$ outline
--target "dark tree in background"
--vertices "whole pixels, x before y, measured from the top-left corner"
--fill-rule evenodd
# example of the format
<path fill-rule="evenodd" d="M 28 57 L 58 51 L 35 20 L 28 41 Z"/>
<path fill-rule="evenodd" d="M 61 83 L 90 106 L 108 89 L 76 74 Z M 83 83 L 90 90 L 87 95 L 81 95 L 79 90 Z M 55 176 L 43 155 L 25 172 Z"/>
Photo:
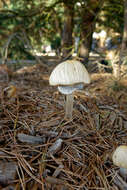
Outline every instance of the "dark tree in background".
<path fill-rule="evenodd" d="M 127 0 L 124 0 L 123 5 L 124 3 L 124 26 L 122 40 L 121 48 L 120 52 L 119 63 L 118 78 L 119 80 L 121 77 L 121 66 L 125 58 L 126 60 L 127 58 Z"/>
<path fill-rule="evenodd" d="M 91 48 L 92 40 L 92 35 L 94 31 L 97 16 L 100 10 L 100 6 L 102 6 L 103 1 L 93 0 L 89 0 L 87 1 L 83 1 L 85 2 L 81 4 L 81 10 L 80 14 L 81 18 L 80 35 L 80 41 L 79 52 L 79 56 L 84 64 L 87 64 L 89 57 L 89 53 Z"/>
<path fill-rule="evenodd" d="M 23 59 L 27 58 L 29 59 L 33 58 L 31 49 L 28 46 L 21 37 L 22 30 L 24 30 L 26 35 L 29 40 L 31 45 L 35 50 L 39 52 L 43 52 L 43 47 L 51 45 L 54 51 L 55 48 L 58 55 L 61 49 L 61 55 L 64 58 L 68 58 L 72 56 L 75 47 L 75 38 L 79 36 L 79 44 L 76 53 L 78 52 L 77 56 L 79 56 L 84 64 L 87 64 L 89 57 L 89 53 L 91 49 L 92 39 L 92 35 L 95 30 L 110 30 L 111 33 L 116 32 L 122 37 L 123 25 L 123 2 L 124 0 L 119 1 L 119 0 L 68 0 L 33 0 L 29 1 L 23 0 L 2 0 L 0 3 L 0 27 L 1 25 L 0 34 L 0 53 L 2 52 L 3 48 L 13 34 L 17 33 L 16 34 L 9 44 L 8 54 L 8 58 L 13 59 Z M 105 19 L 103 20 L 99 14 L 99 13 L 103 11 Z"/>
<path fill-rule="evenodd" d="M 74 25 L 74 2 L 71 0 L 65 0 L 63 1 L 64 9 L 64 16 L 63 14 L 64 18 L 63 28 L 62 37 L 62 54 L 63 58 L 67 58 L 71 56 L 72 55 L 73 43 L 73 37 L 72 37 Z"/>

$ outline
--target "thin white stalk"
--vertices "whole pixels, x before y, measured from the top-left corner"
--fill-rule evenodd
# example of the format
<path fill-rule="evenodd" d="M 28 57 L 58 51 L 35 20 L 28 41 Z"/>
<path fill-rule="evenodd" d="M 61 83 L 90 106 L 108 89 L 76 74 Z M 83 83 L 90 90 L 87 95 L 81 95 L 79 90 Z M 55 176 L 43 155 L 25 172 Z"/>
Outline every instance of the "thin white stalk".
<path fill-rule="evenodd" d="M 73 94 L 67 94 L 66 97 L 65 112 L 65 118 L 68 119 L 72 119 L 73 106 L 74 96 Z"/>

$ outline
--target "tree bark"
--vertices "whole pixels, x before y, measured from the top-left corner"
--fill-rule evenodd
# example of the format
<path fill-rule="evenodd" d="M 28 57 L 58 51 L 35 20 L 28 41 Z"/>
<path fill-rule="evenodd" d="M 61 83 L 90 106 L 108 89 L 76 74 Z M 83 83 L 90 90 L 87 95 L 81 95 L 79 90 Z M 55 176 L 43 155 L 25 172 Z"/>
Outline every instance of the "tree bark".
<path fill-rule="evenodd" d="M 89 58 L 89 54 L 91 47 L 92 40 L 92 36 L 95 26 L 95 18 L 96 18 L 98 13 L 100 10 L 100 1 L 96 0 L 89 0 L 87 4 L 88 5 L 82 6 L 81 13 L 81 17 L 82 21 L 81 22 L 81 26 L 80 39 L 79 52 L 78 52 L 82 62 L 85 64 L 87 64 Z M 102 0 L 101 3 L 103 2 Z"/>
<path fill-rule="evenodd" d="M 79 50 L 79 57 L 80 57 L 82 62 L 85 64 L 87 64 L 89 58 L 89 54 L 91 47 L 92 40 L 93 26 L 91 25 L 89 25 L 90 26 L 86 28 L 84 27 L 85 28 L 81 31 L 80 38 L 81 38 Z M 83 25 L 88 25 L 86 24 L 84 23 Z"/>
<path fill-rule="evenodd" d="M 127 51 L 127 0 L 124 0 L 124 28 L 123 33 L 122 46 L 121 50 L 125 50 L 126 49 Z"/>
<path fill-rule="evenodd" d="M 123 60 L 125 56 L 127 53 L 127 0 L 124 0 L 124 26 L 122 39 L 121 50 L 120 51 L 119 64 L 118 69 L 119 67 L 118 72 L 118 77 L 117 75 L 119 81 L 121 78 L 121 66 L 123 62 Z"/>
<path fill-rule="evenodd" d="M 69 0 L 67 1 L 65 0 L 64 3 L 64 24 L 62 38 L 62 55 L 64 59 L 72 56 L 73 42 L 73 37 L 72 37 L 74 22 L 73 23 L 74 10 L 74 6 L 73 1 Z"/>

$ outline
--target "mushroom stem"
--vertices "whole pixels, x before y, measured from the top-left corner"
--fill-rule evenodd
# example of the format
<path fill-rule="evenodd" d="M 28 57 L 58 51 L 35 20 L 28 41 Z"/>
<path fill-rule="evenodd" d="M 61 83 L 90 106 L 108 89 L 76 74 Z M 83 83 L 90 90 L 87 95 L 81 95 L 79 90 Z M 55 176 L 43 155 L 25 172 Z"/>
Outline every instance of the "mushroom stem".
<path fill-rule="evenodd" d="M 72 117 L 73 105 L 74 95 L 72 94 L 68 94 L 66 95 L 66 99 L 65 112 L 65 118 L 68 119 L 72 119 Z"/>

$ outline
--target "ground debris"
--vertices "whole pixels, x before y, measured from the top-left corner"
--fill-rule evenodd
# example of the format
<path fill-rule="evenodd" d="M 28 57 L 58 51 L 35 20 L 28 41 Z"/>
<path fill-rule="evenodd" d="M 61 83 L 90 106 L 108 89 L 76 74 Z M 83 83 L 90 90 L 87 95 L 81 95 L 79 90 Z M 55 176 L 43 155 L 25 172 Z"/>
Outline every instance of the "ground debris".
<path fill-rule="evenodd" d="M 55 96 L 57 89 L 48 85 L 48 73 L 47 69 L 42 72 L 38 69 L 34 68 L 32 72 L 21 75 L 13 80 L 13 84 L 4 83 L 0 81 L 0 158 L 0 168 L 4 164 L 3 168 L 9 168 L 8 163 L 12 163 L 17 164 L 11 169 L 2 171 L 1 176 L 1 180 L 4 179 L 4 187 L 1 183 L 0 189 L 9 189 L 52 190 L 70 190 L 99 189 L 116 190 L 120 189 L 119 184 L 123 182 L 116 183 L 115 179 L 119 180 L 119 176 L 115 177 L 118 170 L 112 163 L 111 156 L 114 149 L 121 144 L 127 144 L 127 124 L 126 97 L 124 94 L 117 96 L 109 96 L 109 92 L 104 91 L 104 82 L 106 78 L 101 75 L 89 85 L 87 86 L 81 91 L 76 92 L 74 96 L 74 104 L 73 117 L 71 121 L 64 120 L 64 105 L 65 97 L 59 93 Z M 6 95 L 4 89 L 8 89 L 11 85 L 16 86 L 17 92 L 13 102 L 10 97 Z M 8 184 L 8 180 L 5 179 L 7 174 L 10 176 L 10 179 L 15 180 L 13 184 Z M 14 171 L 14 174 L 10 174 L 11 170 Z M 121 97 L 123 101 L 119 101 Z M 126 184 L 126 180 L 122 179 Z"/>
<path fill-rule="evenodd" d="M 57 139 L 54 143 L 49 149 L 47 154 L 49 155 L 53 155 L 58 152 L 61 148 L 63 140 L 61 139 Z"/>
<path fill-rule="evenodd" d="M 27 135 L 22 133 L 18 133 L 17 136 L 19 141 L 24 143 L 35 144 L 39 144 L 44 142 L 46 140 L 42 138 L 43 137 L 35 136 Z"/>
<path fill-rule="evenodd" d="M 17 164 L 14 162 L 0 161 L 0 184 L 5 184 L 3 185 L 11 183 L 15 180 L 16 175 L 17 171 L 16 173 L 17 168 Z"/>
<path fill-rule="evenodd" d="M 118 186 L 120 190 L 127 190 L 127 184 L 122 178 L 119 174 L 117 174 L 114 179 L 114 183 Z"/>

